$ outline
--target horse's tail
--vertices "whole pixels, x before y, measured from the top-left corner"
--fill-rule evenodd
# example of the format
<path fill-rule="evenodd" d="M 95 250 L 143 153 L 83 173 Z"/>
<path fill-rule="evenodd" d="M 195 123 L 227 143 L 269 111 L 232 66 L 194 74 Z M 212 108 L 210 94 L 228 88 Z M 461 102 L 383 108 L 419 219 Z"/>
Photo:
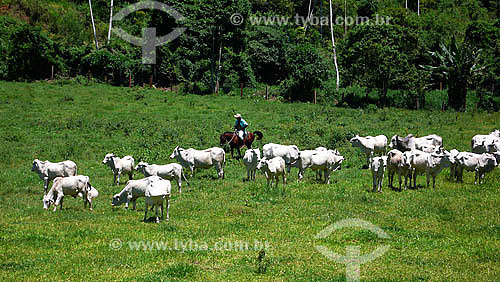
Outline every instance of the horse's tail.
<path fill-rule="evenodd" d="M 257 140 L 261 140 L 263 137 L 263 136 L 262 132 L 258 131 L 254 131 L 253 133 L 257 136 Z"/>

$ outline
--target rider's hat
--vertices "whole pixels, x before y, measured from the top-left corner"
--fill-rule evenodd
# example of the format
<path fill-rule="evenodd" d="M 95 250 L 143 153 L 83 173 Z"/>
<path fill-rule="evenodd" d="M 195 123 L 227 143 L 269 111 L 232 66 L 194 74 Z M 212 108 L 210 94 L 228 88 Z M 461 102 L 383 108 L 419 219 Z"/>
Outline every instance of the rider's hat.
<path fill-rule="evenodd" d="M 241 114 L 236 114 L 235 113 L 234 118 L 241 118 L 242 117 Z"/>

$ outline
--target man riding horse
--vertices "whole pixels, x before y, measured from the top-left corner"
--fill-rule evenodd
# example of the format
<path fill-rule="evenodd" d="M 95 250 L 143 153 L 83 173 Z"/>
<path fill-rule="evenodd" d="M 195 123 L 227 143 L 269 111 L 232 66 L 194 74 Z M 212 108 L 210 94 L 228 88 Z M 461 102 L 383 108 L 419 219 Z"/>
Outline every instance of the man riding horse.
<path fill-rule="evenodd" d="M 234 115 L 235 120 L 236 119 L 234 127 L 237 132 L 238 136 L 241 140 L 244 140 L 247 134 L 246 128 L 248 127 L 248 123 L 243 119 L 242 118 L 241 114 L 238 114 Z"/>
<path fill-rule="evenodd" d="M 233 157 L 233 150 L 237 149 L 238 154 L 237 158 L 241 158 L 240 148 L 244 146 L 251 149 L 252 144 L 255 139 L 260 140 L 262 139 L 263 135 L 260 131 L 247 132 L 248 123 L 244 120 L 242 118 L 241 114 L 237 114 L 233 116 L 236 120 L 234 126 L 235 132 L 224 132 L 220 137 L 220 145 L 223 146 L 229 145 L 231 149 L 231 154 Z"/>

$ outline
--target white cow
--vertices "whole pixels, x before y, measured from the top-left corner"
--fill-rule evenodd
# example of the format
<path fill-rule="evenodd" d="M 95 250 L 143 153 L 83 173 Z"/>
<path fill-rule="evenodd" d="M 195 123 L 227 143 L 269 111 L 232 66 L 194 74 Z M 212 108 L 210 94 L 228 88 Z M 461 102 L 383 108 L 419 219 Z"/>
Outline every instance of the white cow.
<path fill-rule="evenodd" d="M 90 211 L 93 208 L 92 203 L 92 199 L 97 197 L 98 193 L 96 189 L 92 187 L 89 181 L 89 177 L 82 175 L 76 175 L 78 176 L 59 177 L 55 178 L 53 184 L 51 188 L 48 192 L 43 198 L 44 209 L 48 209 L 52 205 L 54 205 L 54 211 L 56 211 L 58 205 L 60 205 L 60 209 L 63 210 L 63 199 L 65 195 L 69 195 L 74 197 L 79 196 L 83 197 L 84 204 L 84 208 L 86 208 L 88 202 L 90 205 Z"/>
<path fill-rule="evenodd" d="M 304 176 L 305 169 L 310 168 L 315 171 L 320 173 L 320 181 L 322 177 L 320 172 L 324 172 L 325 178 L 324 183 L 330 184 L 330 176 L 331 172 L 341 168 L 341 165 L 344 159 L 336 150 L 317 151 L 315 150 L 305 150 L 300 152 L 300 156 L 295 166 L 299 168 L 298 178 L 299 182 Z"/>
<path fill-rule="evenodd" d="M 479 153 L 477 154 L 485 153 L 489 153 L 500 152 L 500 138 L 496 135 L 495 131 L 491 133 L 489 134 L 491 135 L 476 135 L 472 138 L 471 145 L 471 151 L 474 153 Z"/>
<path fill-rule="evenodd" d="M 225 153 L 223 149 L 218 147 L 213 147 L 208 149 L 202 150 L 198 150 L 191 148 L 187 149 L 180 148 L 178 145 L 174 150 L 170 157 L 171 159 L 175 159 L 184 167 L 188 168 L 191 172 L 191 176 L 194 177 L 196 167 L 197 168 L 202 168 L 206 169 L 214 166 L 217 172 L 218 177 L 224 178 Z"/>
<path fill-rule="evenodd" d="M 373 184 L 372 191 L 374 192 L 379 191 L 377 192 L 382 192 L 382 188 L 384 175 L 387 165 L 387 161 L 388 157 L 386 156 L 382 156 L 380 157 L 376 157 L 370 158 L 370 163 L 369 167 L 372 173 L 373 180 Z"/>
<path fill-rule="evenodd" d="M 113 196 L 112 201 L 112 206 L 118 206 L 125 203 L 125 207 L 128 209 L 129 202 L 132 202 L 134 211 L 136 208 L 136 200 L 141 197 L 145 197 L 146 187 L 152 182 L 157 181 L 163 179 L 158 176 L 150 176 L 145 178 L 137 180 L 129 180 L 124 188 L 118 193 Z"/>
<path fill-rule="evenodd" d="M 254 180 L 255 182 L 255 177 L 257 166 L 261 158 L 260 150 L 258 149 L 247 149 L 245 153 L 243 158 L 243 162 L 246 167 L 247 173 L 247 180 Z"/>
<path fill-rule="evenodd" d="M 471 171 L 475 171 L 475 180 L 474 184 L 481 184 L 485 176 L 485 173 L 492 171 L 498 164 L 496 159 L 494 155 L 486 153 L 482 154 L 471 153 L 467 152 L 460 152 L 456 158 L 457 160 L 457 172 L 458 180 L 462 182 L 463 170 Z"/>
<path fill-rule="evenodd" d="M 39 176 L 44 182 L 44 194 L 46 194 L 48 189 L 49 182 L 58 177 L 62 177 L 73 176 L 77 175 L 77 165 L 72 161 L 68 160 L 56 163 L 53 163 L 49 161 L 41 161 L 37 159 L 34 159 L 31 171 L 36 172 Z"/>
<path fill-rule="evenodd" d="M 183 172 L 183 168 L 179 163 L 174 163 L 163 165 L 149 164 L 145 162 L 140 162 L 135 168 L 136 171 L 143 173 L 145 177 L 154 176 L 158 176 L 164 179 L 171 180 L 175 179 L 178 185 L 179 194 L 181 190 L 182 179 L 183 177 L 186 182 L 189 186 L 189 183 L 186 178 Z"/>
<path fill-rule="evenodd" d="M 281 157 L 285 162 L 287 168 L 287 172 L 290 173 L 291 167 L 299 158 L 299 150 L 297 146 L 293 145 L 285 145 L 270 143 L 263 145 L 263 157 L 269 159 L 276 157 Z"/>
<path fill-rule="evenodd" d="M 117 157 L 112 153 L 108 153 L 105 157 L 102 162 L 103 164 L 107 164 L 111 169 L 113 173 L 114 177 L 113 184 L 118 186 L 120 182 L 120 176 L 123 174 L 129 174 L 129 180 L 133 180 L 134 164 L 134 160 L 132 156 L 126 156 L 122 158 Z"/>
<path fill-rule="evenodd" d="M 435 134 L 433 134 L 417 138 L 412 134 L 410 134 L 404 138 L 397 135 L 394 135 L 391 139 L 389 146 L 392 149 L 397 149 L 403 152 L 406 151 L 417 150 L 426 151 L 428 147 L 432 148 L 433 147 L 441 147 L 443 143 L 441 137 Z"/>
<path fill-rule="evenodd" d="M 426 173 L 427 181 L 427 187 L 429 187 L 430 178 L 432 175 L 433 183 L 433 189 L 435 189 L 435 178 L 445 167 L 449 167 L 451 163 L 450 158 L 450 153 L 446 151 L 442 154 L 431 153 L 427 153 L 419 150 L 413 150 L 409 155 L 409 162 L 413 170 L 413 174 L 412 176 L 414 184 L 414 189 L 416 189 L 416 178 L 418 174 Z"/>
<path fill-rule="evenodd" d="M 263 171 L 267 179 L 267 185 L 273 184 L 273 181 L 276 181 L 276 188 L 278 185 L 280 175 L 283 179 L 283 184 L 286 184 L 286 171 L 285 166 L 286 168 L 285 160 L 280 157 L 275 157 L 270 159 L 265 157 L 260 160 L 256 168 Z"/>
<path fill-rule="evenodd" d="M 368 167 L 370 164 L 370 159 L 371 155 L 381 155 L 385 154 L 388 140 L 386 136 L 382 135 L 374 136 L 376 137 L 370 136 L 362 137 L 357 135 L 349 140 L 353 147 L 357 147 L 361 149 L 361 150 L 366 156 Z"/>
<path fill-rule="evenodd" d="M 160 180 L 154 181 L 149 183 L 146 190 L 145 195 L 145 213 L 143 221 L 145 222 L 147 219 L 147 214 L 150 206 L 155 207 L 156 223 L 159 223 L 160 220 L 158 216 L 158 206 L 162 207 L 161 208 L 161 219 L 163 220 L 164 217 L 163 206 L 164 201 L 166 201 L 167 211 L 167 215 L 166 219 L 169 220 L 169 207 L 170 203 L 169 202 L 171 194 L 171 185 L 169 180 Z"/>

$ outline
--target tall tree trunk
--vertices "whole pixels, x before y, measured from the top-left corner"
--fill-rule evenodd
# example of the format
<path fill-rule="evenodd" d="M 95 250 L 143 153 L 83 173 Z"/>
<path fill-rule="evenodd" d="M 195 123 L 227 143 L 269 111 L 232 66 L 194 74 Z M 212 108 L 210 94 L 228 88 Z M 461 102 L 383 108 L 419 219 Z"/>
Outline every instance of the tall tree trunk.
<path fill-rule="evenodd" d="M 329 0 L 329 6 L 330 20 L 330 24 L 331 36 L 333 52 L 335 69 L 336 71 L 336 88 L 338 91 L 339 87 L 340 81 L 338 64 L 337 61 L 336 49 L 334 36 L 333 27 L 333 17 L 332 2 L 333 1 Z"/>
<path fill-rule="evenodd" d="M 218 63 L 216 71 L 216 78 L 215 93 L 217 93 L 218 95 L 220 84 L 220 78 L 221 60 L 222 42 L 220 31 L 222 29 L 219 27 L 218 37 L 219 39 L 219 50 L 218 59 Z"/>
<path fill-rule="evenodd" d="M 420 13 L 420 0 L 417 0 L 417 14 L 419 17 Z"/>
<path fill-rule="evenodd" d="M 89 4 L 91 20 L 92 24 L 94 37 L 96 48 L 97 49 L 99 48 L 98 43 L 96 32 L 94 20 L 93 16 L 91 0 L 89 0 Z"/>
<path fill-rule="evenodd" d="M 112 26 L 113 10 L 113 0 L 111 0 L 110 7 L 110 12 L 109 27 L 108 31 L 107 44 L 109 44 L 111 35 Z"/>
<path fill-rule="evenodd" d="M 307 15 L 306 22 L 304 23 L 304 27 L 307 31 L 307 26 L 309 23 L 309 22 L 311 15 L 311 8 L 312 0 L 309 0 L 308 12 Z"/>
<path fill-rule="evenodd" d="M 345 0 L 344 3 L 344 38 L 346 37 L 347 31 L 346 19 L 347 17 L 347 0 Z"/>
<path fill-rule="evenodd" d="M 454 79 L 450 79 L 448 85 L 448 106 L 452 108 L 457 111 L 465 111 L 466 107 L 466 102 L 467 90 L 468 84 L 457 78 Z"/>
<path fill-rule="evenodd" d="M 405 3 L 405 8 L 408 9 L 408 0 L 406 0 Z"/>

